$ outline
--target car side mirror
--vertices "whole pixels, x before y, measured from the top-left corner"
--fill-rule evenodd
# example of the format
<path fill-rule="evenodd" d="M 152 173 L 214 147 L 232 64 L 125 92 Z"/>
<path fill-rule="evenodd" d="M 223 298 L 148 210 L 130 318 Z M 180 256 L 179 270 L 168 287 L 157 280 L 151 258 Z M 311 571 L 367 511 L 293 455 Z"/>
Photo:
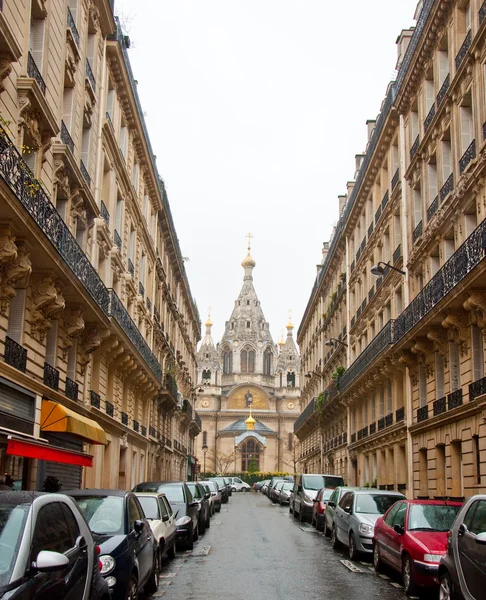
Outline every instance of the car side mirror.
<path fill-rule="evenodd" d="M 32 566 L 39 572 L 52 572 L 64 569 L 66 567 L 69 565 L 69 559 L 63 554 L 56 552 L 43 550 L 39 552 L 35 561 Z"/>
<path fill-rule="evenodd" d="M 314 498 L 313 501 L 314 503 L 318 502 L 318 498 Z"/>
<path fill-rule="evenodd" d="M 347 514 L 351 514 L 351 506 L 345 506 L 344 508 L 343 506 L 343 511 L 347 513 Z"/>
<path fill-rule="evenodd" d="M 459 526 L 458 530 L 458 534 L 459 536 L 463 536 L 464 534 L 468 532 L 468 529 L 464 522 Z"/>
<path fill-rule="evenodd" d="M 211 496 L 211 494 L 210 493 L 206 493 L 204 496 L 205 499 L 209 499 Z"/>
<path fill-rule="evenodd" d="M 170 515 L 167 514 L 163 515 L 162 521 L 166 522 L 167 521 L 169 520 L 169 516 Z"/>
<path fill-rule="evenodd" d="M 476 540 L 475 538 L 476 543 L 481 544 L 486 544 L 486 532 L 483 532 L 476 535 Z"/>
<path fill-rule="evenodd" d="M 189 506 L 191 508 L 197 507 L 200 504 L 196 501 L 194 501 L 190 503 Z"/>
<path fill-rule="evenodd" d="M 404 527 L 401 525 L 398 524 L 394 525 L 394 531 L 400 535 L 403 535 L 405 532 Z"/>
<path fill-rule="evenodd" d="M 336 506 L 335 502 L 334 501 L 330 501 L 326 504 L 330 507 L 335 508 Z"/>
<path fill-rule="evenodd" d="M 139 534 L 143 531 L 144 525 L 143 521 L 141 520 L 136 520 L 134 523 L 134 531 L 138 534 Z"/>

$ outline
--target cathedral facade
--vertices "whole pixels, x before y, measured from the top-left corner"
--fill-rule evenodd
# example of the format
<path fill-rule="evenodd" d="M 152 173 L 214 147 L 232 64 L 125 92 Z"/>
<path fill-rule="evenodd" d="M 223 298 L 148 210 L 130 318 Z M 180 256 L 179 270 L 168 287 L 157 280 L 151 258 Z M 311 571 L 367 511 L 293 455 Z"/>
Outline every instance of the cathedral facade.
<path fill-rule="evenodd" d="M 196 407 L 202 422 L 202 434 L 195 439 L 196 451 L 202 473 L 207 472 L 227 473 L 253 471 L 294 473 L 299 450 L 295 447 L 294 424 L 300 413 L 300 357 L 293 336 L 293 326 L 290 320 L 287 326 L 287 339 L 274 343 L 253 284 L 253 271 L 255 264 L 248 246 L 248 254 L 242 262 L 244 273 L 243 284 L 220 342 L 215 347 L 211 333 L 212 322 L 208 316 L 205 335 L 197 354 L 198 384 Z M 248 426 L 248 417 L 255 421 L 252 430 Z"/>

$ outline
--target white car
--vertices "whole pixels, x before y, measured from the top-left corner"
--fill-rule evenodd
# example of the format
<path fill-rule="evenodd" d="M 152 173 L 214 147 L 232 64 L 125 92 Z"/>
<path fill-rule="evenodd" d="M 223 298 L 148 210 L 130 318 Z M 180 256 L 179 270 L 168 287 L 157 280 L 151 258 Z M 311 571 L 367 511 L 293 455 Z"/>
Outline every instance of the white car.
<path fill-rule="evenodd" d="M 137 492 L 136 495 L 142 507 L 158 545 L 158 555 L 159 567 L 161 567 L 162 562 L 162 558 L 165 554 L 170 558 L 174 558 L 176 550 L 176 519 L 169 502 L 164 493 L 146 492 Z"/>
<path fill-rule="evenodd" d="M 232 491 L 248 492 L 251 490 L 251 486 L 245 482 L 243 481 L 238 477 L 229 477 Z"/>

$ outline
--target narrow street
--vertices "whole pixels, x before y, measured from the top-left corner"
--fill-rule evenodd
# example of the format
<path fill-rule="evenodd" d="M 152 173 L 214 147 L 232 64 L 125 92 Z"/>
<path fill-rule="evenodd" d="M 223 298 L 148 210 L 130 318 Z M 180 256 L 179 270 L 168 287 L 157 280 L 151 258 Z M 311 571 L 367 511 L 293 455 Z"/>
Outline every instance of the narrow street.
<path fill-rule="evenodd" d="M 307 524 L 301 524 L 290 515 L 287 508 L 271 504 L 267 497 L 259 494 L 234 494 L 228 504 L 212 518 L 211 527 L 196 544 L 192 552 L 178 553 L 175 559 L 165 564 L 158 591 L 153 597 L 177 600 L 197 600 L 204 598 L 239 600 L 254 598 L 302 598 L 307 600 L 331 598 L 335 600 L 403 600 L 407 598 L 399 584 L 399 579 L 390 574 L 391 579 L 375 574 L 370 563 L 347 563 L 353 570 L 341 562 L 349 557 L 344 553 L 333 550 L 328 539 Z"/>

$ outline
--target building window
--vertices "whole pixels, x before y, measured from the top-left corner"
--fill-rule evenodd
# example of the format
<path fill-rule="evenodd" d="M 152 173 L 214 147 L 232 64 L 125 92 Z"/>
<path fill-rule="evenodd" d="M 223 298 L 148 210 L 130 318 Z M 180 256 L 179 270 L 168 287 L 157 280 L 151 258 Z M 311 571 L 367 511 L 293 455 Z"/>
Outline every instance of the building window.
<path fill-rule="evenodd" d="M 232 351 L 228 350 L 225 350 L 223 354 L 223 373 L 226 374 L 232 373 L 233 367 L 232 363 L 233 361 L 233 356 Z"/>
<path fill-rule="evenodd" d="M 438 351 L 435 354 L 435 367 L 436 375 L 435 379 L 436 385 L 436 399 L 440 399 L 444 397 L 445 393 L 444 392 L 444 370 L 445 372 L 444 364 L 444 360 L 442 355 Z"/>
<path fill-rule="evenodd" d="M 424 364 L 419 364 L 418 374 L 419 386 L 419 404 L 421 408 L 427 404 L 427 391 L 426 372 Z"/>
<path fill-rule="evenodd" d="M 258 444 L 255 439 L 249 438 L 243 443 L 241 447 L 242 461 L 242 466 L 241 470 L 245 472 L 249 471 L 251 467 L 251 469 L 256 471 L 260 471 L 260 448 Z"/>
<path fill-rule="evenodd" d="M 460 385 L 460 364 L 459 349 L 458 345 L 454 342 L 449 342 L 450 358 L 450 391 L 453 392 L 459 389 Z"/>
<path fill-rule="evenodd" d="M 252 350 L 243 350 L 240 355 L 241 369 L 241 373 L 254 373 L 255 369 L 255 352 Z"/>
<path fill-rule="evenodd" d="M 47 331 L 46 340 L 46 357 L 45 362 L 54 368 L 56 366 L 57 346 L 58 320 L 54 320 L 51 325 L 50 329 Z"/>
<path fill-rule="evenodd" d="M 269 376 L 271 375 L 272 369 L 272 362 L 273 356 L 271 350 L 267 349 L 264 354 L 264 363 L 263 374 Z"/>
<path fill-rule="evenodd" d="M 203 369 L 202 373 L 202 377 L 203 381 L 209 381 L 211 378 L 211 370 L 209 369 Z"/>
<path fill-rule="evenodd" d="M 293 372 L 288 372 L 287 375 L 287 387 L 295 387 L 295 373 Z"/>
<path fill-rule="evenodd" d="M 203 431 L 203 443 L 202 441 L 203 446 L 207 446 L 207 431 Z"/>
<path fill-rule="evenodd" d="M 483 336 L 478 326 L 473 324 L 471 328 L 472 334 L 472 342 L 473 364 L 473 381 L 476 381 L 484 377 L 484 353 Z"/>
<path fill-rule="evenodd" d="M 26 289 L 16 289 L 16 295 L 11 299 L 9 309 L 9 317 L 7 335 L 9 337 L 22 346 L 22 341 L 24 322 L 26 294 Z"/>
<path fill-rule="evenodd" d="M 250 328 L 251 327 L 251 323 L 250 321 L 246 321 L 246 328 Z"/>

